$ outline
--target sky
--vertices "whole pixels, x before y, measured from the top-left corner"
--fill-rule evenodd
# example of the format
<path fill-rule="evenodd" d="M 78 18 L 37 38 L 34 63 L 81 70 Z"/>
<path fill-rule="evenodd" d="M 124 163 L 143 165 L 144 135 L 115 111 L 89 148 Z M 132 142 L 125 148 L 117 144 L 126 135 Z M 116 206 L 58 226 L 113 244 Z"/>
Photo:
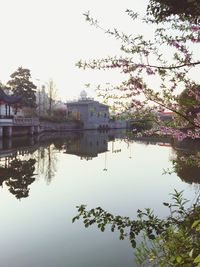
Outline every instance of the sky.
<path fill-rule="evenodd" d="M 107 72 L 86 70 L 86 71 L 78 69 L 74 64 L 81 59 L 89 59 L 106 57 L 110 55 L 120 55 L 120 43 L 94 27 L 90 26 L 85 20 L 83 13 L 88 11 L 106 28 L 111 28 L 115 27 L 122 31 L 132 33 L 137 33 L 141 31 L 140 26 L 136 27 L 132 24 L 132 20 L 125 13 L 126 8 L 141 12 L 144 12 L 148 1 L 144 0 L 137 1 L 131 0 L 118 1 L 110 0 L 111 1 L 103 0 L 99 1 L 91 0 L 72 0 L 74 1 L 60 0 L 0 0 L 0 31 L 1 35 L 0 52 L 0 80 L 4 83 L 8 82 L 10 75 L 19 67 L 30 68 L 33 82 L 38 86 L 45 84 L 51 79 L 55 82 L 57 90 L 58 97 L 63 100 L 77 98 L 87 83 L 95 84 L 107 82 L 117 82 L 121 79 L 117 72 L 113 73 Z M 94 90 L 91 88 L 87 95 L 95 97 Z"/>
<path fill-rule="evenodd" d="M 91 0 L 75 0 L 71 1 L 63 0 L 0 0 L 0 31 L 1 35 L 0 50 L 0 81 L 4 83 L 8 81 L 11 74 L 19 67 L 28 68 L 31 72 L 33 82 L 40 88 L 48 83 L 49 79 L 53 79 L 57 90 L 57 98 L 63 101 L 75 99 L 79 96 L 81 91 L 86 88 L 85 84 L 91 84 L 91 88 L 87 90 L 88 96 L 97 98 L 94 88 L 99 84 L 104 84 L 108 83 L 117 84 L 124 80 L 124 75 L 117 71 L 108 71 L 86 70 L 78 69 L 75 65 L 80 59 L 85 60 L 103 58 L 124 54 L 120 49 L 120 42 L 86 22 L 83 13 L 90 11 L 92 17 L 98 20 L 101 26 L 107 29 L 111 29 L 116 28 L 123 33 L 136 35 L 142 34 L 150 40 L 154 30 L 154 26 L 147 27 L 139 21 L 135 22 L 124 12 L 127 8 L 144 15 L 149 0 L 122 0 L 124 1 L 104 0 L 99 1 Z M 195 70 L 194 76 L 199 77 L 199 71 Z M 153 85 L 157 86 L 155 80 Z M 199 49 L 196 50 L 199 55 Z"/>

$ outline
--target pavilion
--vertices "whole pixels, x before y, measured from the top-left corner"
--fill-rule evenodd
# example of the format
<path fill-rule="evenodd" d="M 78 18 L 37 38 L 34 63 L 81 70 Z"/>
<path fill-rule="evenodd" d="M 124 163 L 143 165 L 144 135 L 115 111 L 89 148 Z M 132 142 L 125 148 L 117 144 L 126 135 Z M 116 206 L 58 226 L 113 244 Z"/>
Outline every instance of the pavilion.
<path fill-rule="evenodd" d="M 17 108 L 20 107 L 21 101 L 21 97 L 14 96 L 10 95 L 7 95 L 0 87 L 0 118 L 10 118 L 17 114 Z"/>

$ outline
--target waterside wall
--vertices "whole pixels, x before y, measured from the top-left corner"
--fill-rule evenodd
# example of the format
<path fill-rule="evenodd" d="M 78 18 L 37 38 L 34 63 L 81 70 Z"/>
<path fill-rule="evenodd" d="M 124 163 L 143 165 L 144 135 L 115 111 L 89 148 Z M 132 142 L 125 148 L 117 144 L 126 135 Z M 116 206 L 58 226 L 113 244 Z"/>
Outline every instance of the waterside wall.
<path fill-rule="evenodd" d="M 60 123 L 56 122 L 52 122 L 42 121 L 44 122 L 40 122 L 40 132 L 49 132 L 47 131 L 55 132 L 70 131 L 77 130 L 81 130 L 81 123 L 79 121 L 75 121 L 61 122 Z"/>
<path fill-rule="evenodd" d="M 59 122 L 41 121 L 37 118 L 13 118 L 15 119 L 0 120 L 0 138 L 6 137 L 30 135 L 30 136 L 39 134 L 43 132 L 56 132 L 73 131 L 90 129 L 94 130 L 98 129 L 101 130 L 105 128 L 101 128 L 95 127 L 97 125 L 92 125 L 88 128 L 84 126 L 84 125 L 80 120 L 76 120 L 64 122 Z M 109 123 L 106 128 L 107 129 L 122 129 L 127 128 L 127 125 L 125 121 L 120 121 L 116 120 L 118 121 L 109 121 Z"/>

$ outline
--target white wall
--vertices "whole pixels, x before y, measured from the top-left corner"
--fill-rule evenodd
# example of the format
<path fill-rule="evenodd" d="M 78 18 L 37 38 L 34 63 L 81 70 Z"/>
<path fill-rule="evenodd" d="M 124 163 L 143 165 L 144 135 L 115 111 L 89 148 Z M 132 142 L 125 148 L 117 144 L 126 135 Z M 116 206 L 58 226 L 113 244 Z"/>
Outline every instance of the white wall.
<path fill-rule="evenodd" d="M 17 112 L 17 114 L 15 114 L 15 107 L 14 109 L 11 105 L 10 110 L 10 115 L 12 116 L 16 116 L 14 117 L 19 116 L 23 116 L 23 112 L 21 108 L 20 110 L 18 107 Z M 6 116 L 6 104 L 1 104 L 0 107 L 0 116 Z M 7 105 L 7 117 L 9 113 L 8 114 L 9 110 L 8 112 L 9 107 Z"/>

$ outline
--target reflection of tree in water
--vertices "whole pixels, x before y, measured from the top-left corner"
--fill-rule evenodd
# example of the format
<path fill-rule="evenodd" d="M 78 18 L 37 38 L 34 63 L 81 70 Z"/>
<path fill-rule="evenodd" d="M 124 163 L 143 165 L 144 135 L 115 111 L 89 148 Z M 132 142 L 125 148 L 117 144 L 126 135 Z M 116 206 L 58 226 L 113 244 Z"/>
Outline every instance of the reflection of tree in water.
<path fill-rule="evenodd" d="M 46 147 L 40 147 L 38 150 L 38 160 L 37 158 L 38 164 L 38 172 L 42 174 L 44 174 L 44 176 L 48 184 L 50 184 L 52 180 L 55 175 L 56 171 L 57 158 L 56 154 L 57 150 L 55 149 L 54 145 L 51 144 Z"/>
<path fill-rule="evenodd" d="M 194 155 L 190 154 L 190 155 L 182 153 L 183 152 L 179 152 L 178 151 L 176 160 L 173 160 L 174 168 L 178 176 L 184 181 L 191 184 L 194 183 L 199 183 L 200 185 L 200 167 L 199 167 L 191 161 Z"/>
<path fill-rule="evenodd" d="M 73 144 L 76 140 L 80 138 L 80 136 L 76 134 L 72 135 L 71 135 L 67 137 L 65 132 L 64 138 L 61 134 L 60 139 L 59 136 L 56 138 L 43 143 L 40 144 L 42 145 L 38 148 L 37 155 L 37 163 L 38 161 L 37 168 L 37 172 L 40 174 L 44 175 L 45 178 L 47 182 L 47 184 L 50 184 L 52 180 L 55 176 L 57 169 L 57 163 L 58 161 L 57 154 L 62 150 L 69 144 Z"/>
<path fill-rule="evenodd" d="M 18 199 L 24 198 L 29 196 L 29 190 L 31 190 L 27 187 L 35 181 L 34 175 L 36 159 L 22 160 L 18 159 L 14 159 L 9 165 L 7 170 L 6 171 L 5 175 L 7 179 L 5 184 L 9 187 L 9 191 Z"/>
<path fill-rule="evenodd" d="M 183 146 L 178 147 L 174 147 L 174 148 L 176 152 L 176 158 L 172 160 L 174 168 L 174 169 L 178 176 L 184 181 L 191 184 L 193 183 L 200 184 L 200 168 L 199 164 L 200 156 L 200 148 L 198 148 L 198 143 L 193 143 L 195 144 L 187 144 L 187 147 Z"/>
<path fill-rule="evenodd" d="M 181 166 L 177 171 L 178 176 L 183 180 L 189 182 L 187 183 L 192 183 L 192 182 L 196 183 L 200 183 L 200 168 L 197 166 L 191 166 L 187 164 L 180 164 Z"/>

